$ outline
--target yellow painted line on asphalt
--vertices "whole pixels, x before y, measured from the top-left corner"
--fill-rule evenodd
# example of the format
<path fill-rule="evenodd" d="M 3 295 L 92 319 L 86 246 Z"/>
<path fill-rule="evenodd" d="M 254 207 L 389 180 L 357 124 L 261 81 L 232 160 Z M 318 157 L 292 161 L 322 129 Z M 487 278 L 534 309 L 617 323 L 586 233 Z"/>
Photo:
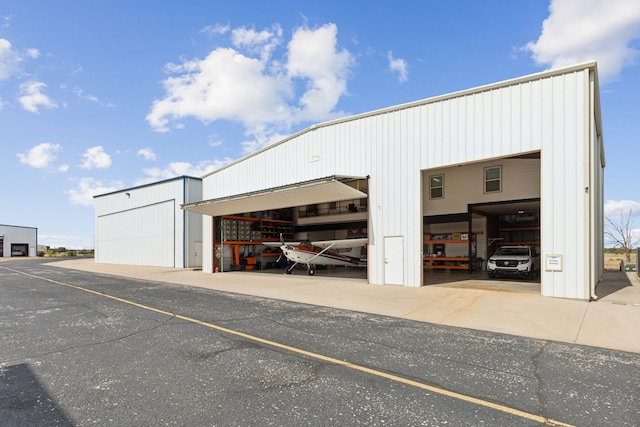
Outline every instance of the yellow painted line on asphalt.
<path fill-rule="evenodd" d="M 345 361 L 265 339 L 186 316 L 170 312 L 104 293 L 47 278 L 0 266 L 0 268 L 31 277 L 107 298 L 143 309 L 172 317 L 256 342 L 302 355 L 315 359 L 341 366 L 393 381 L 466 402 L 530 420 L 547 425 L 563 427 L 574 427 L 573 425 L 554 420 L 513 408 L 459 393 L 426 384 Z"/>

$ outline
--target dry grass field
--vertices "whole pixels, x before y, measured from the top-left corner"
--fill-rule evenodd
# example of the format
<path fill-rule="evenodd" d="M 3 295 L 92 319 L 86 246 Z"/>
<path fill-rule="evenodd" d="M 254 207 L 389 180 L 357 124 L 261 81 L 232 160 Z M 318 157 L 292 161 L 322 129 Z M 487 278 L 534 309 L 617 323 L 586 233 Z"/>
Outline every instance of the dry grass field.
<path fill-rule="evenodd" d="M 618 271 L 620 268 L 620 262 L 625 260 L 625 254 L 621 252 L 604 252 L 604 262 L 605 270 L 611 270 Z M 631 254 L 631 262 L 637 264 L 636 256 L 637 252 L 634 250 Z"/>

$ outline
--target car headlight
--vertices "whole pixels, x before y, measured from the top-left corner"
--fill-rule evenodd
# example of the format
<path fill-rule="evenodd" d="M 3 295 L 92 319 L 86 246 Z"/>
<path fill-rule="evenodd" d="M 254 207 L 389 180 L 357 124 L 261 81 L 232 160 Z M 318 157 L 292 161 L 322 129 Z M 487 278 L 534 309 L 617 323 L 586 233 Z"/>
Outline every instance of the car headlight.
<path fill-rule="evenodd" d="M 519 264 L 528 264 L 529 262 L 529 260 L 521 260 L 520 259 Z"/>
<path fill-rule="evenodd" d="M 488 262 L 488 264 L 495 264 L 495 260 L 491 259 L 489 259 Z"/>

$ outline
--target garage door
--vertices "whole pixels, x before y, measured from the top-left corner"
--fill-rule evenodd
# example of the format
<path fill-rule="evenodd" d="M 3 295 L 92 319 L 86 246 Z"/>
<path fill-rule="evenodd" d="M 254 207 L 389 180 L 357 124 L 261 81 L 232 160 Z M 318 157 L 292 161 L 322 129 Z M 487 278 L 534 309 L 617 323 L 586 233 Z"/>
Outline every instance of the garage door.
<path fill-rule="evenodd" d="M 164 202 L 139 208 L 98 217 L 96 228 L 96 262 L 101 263 L 171 267 L 175 267 L 175 212 L 174 201 Z"/>

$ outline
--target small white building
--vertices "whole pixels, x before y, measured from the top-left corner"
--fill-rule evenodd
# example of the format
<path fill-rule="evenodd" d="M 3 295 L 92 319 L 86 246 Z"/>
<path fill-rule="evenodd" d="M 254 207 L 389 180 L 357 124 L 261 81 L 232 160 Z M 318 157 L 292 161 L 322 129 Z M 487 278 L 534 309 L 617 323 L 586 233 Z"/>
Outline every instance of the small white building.
<path fill-rule="evenodd" d="M 29 227 L 6 225 L 0 225 L 0 257 L 22 257 L 26 256 L 33 257 L 37 256 L 37 228 Z"/>
<path fill-rule="evenodd" d="M 226 269 L 227 247 L 255 245 L 255 230 L 274 239 L 279 232 L 290 232 L 292 238 L 326 239 L 363 235 L 368 236 L 368 283 L 421 287 L 425 273 L 433 269 L 469 270 L 489 257 L 499 244 L 512 243 L 539 245 L 541 256 L 541 295 L 589 300 L 594 297 L 595 287 L 603 273 L 603 181 L 605 164 L 596 62 L 589 62 L 315 125 L 203 177 L 203 201 L 185 202 L 183 209 L 203 214 L 203 271 Z M 149 201 L 136 206 L 133 190 L 130 197 L 123 191 L 108 196 L 111 209 L 105 209 L 97 197 L 98 225 L 97 252 L 100 262 L 107 262 L 100 253 L 107 244 L 110 262 L 127 261 L 151 245 L 171 244 L 170 221 L 164 219 L 165 234 L 159 239 L 150 238 L 159 228 L 149 223 L 123 229 L 121 225 L 130 223 L 140 205 L 149 209 Z M 179 208 L 174 203 L 166 207 L 155 207 L 148 212 L 165 217 Z M 146 242 L 127 249 L 125 257 L 114 257 L 130 239 Z"/>
<path fill-rule="evenodd" d="M 95 263 L 102 263 L 185 268 L 200 268 L 202 264 L 201 250 L 202 242 L 202 219 L 200 214 L 184 211 L 179 207 L 183 204 L 192 202 L 202 199 L 202 180 L 198 178 L 183 176 L 150 184 L 122 190 L 94 197 L 95 215 Z"/>

